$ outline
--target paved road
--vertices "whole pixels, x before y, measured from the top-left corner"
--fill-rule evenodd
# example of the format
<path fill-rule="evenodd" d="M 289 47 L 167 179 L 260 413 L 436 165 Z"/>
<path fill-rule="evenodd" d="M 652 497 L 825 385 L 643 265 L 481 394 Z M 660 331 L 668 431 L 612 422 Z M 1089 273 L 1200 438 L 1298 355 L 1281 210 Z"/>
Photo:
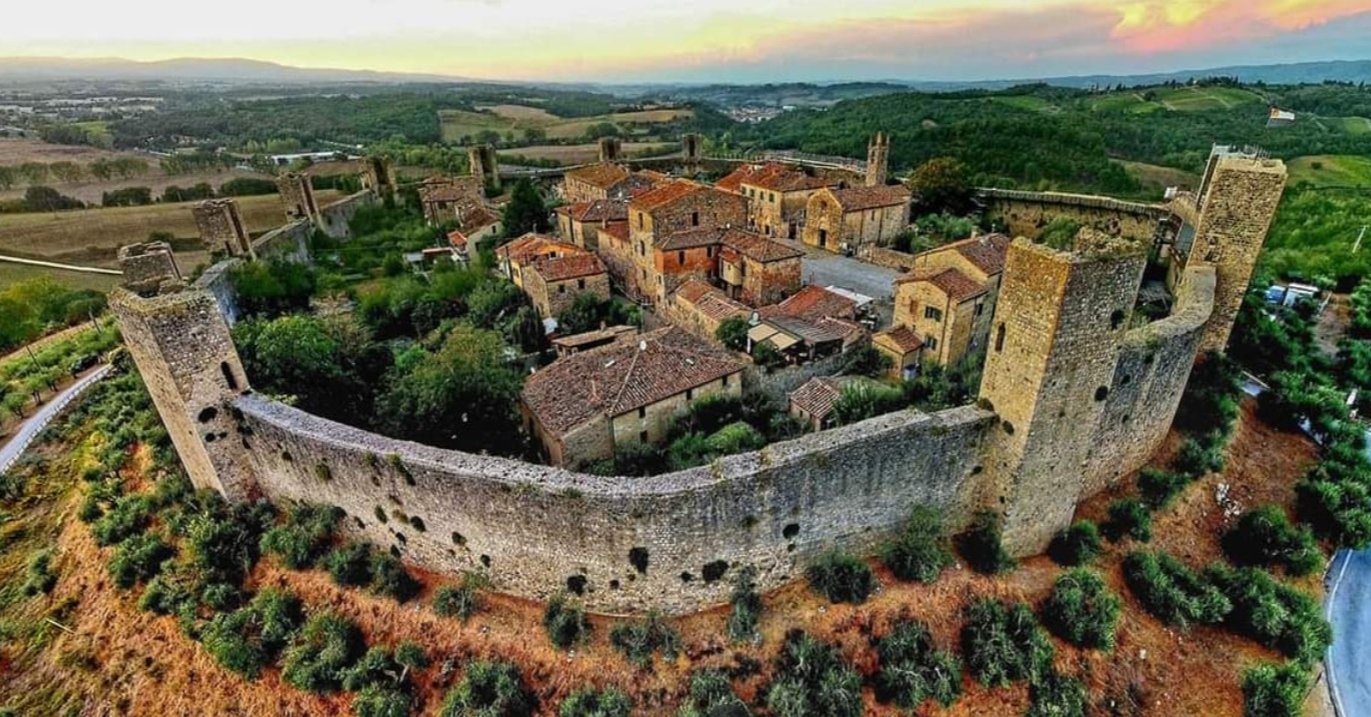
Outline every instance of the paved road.
<path fill-rule="evenodd" d="M 1371 715 L 1371 611 L 1371 551 L 1338 551 L 1329 570 L 1330 585 L 1325 604 L 1326 615 L 1333 627 L 1334 640 L 1325 659 L 1333 701 L 1338 714 L 1344 717 Z"/>
<path fill-rule="evenodd" d="M 874 265 L 852 258 L 805 247 L 806 253 L 803 262 L 803 276 L 808 283 L 824 286 L 833 285 L 851 290 L 878 299 L 890 299 L 893 294 L 893 281 L 901 275 L 898 271 Z M 797 245 L 791 241 L 786 244 Z"/>
<path fill-rule="evenodd" d="M 51 399 L 24 423 L 20 428 L 0 450 L 0 473 L 4 473 L 15 463 L 41 431 L 75 398 L 87 388 L 105 377 L 112 370 L 112 365 L 106 364 L 78 381 Z"/>

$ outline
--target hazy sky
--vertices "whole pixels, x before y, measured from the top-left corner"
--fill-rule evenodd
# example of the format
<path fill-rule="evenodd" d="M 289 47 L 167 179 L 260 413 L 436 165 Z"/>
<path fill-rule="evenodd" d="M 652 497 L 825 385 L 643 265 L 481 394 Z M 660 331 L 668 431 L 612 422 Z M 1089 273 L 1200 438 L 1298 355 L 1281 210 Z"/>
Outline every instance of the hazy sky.
<path fill-rule="evenodd" d="M 162 0 L 70 0 L 20 4 L 1 12 L 0 56 L 122 57 L 141 60 L 181 57 L 244 57 L 304 66 L 427 72 L 497 79 L 750 81 L 900 78 L 905 79 L 970 79 L 1173 70 L 1227 64 L 1371 58 L 1371 0 L 815 0 L 231 0 L 221 3 Z"/>

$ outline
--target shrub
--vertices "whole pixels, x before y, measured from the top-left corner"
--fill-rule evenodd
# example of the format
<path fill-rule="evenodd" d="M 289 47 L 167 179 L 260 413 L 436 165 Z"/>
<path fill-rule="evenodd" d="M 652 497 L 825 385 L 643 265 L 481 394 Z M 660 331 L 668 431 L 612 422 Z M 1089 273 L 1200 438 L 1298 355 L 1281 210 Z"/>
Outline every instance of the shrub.
<path fill-rule="evenodd" d="M 1213 624 L 1219 622 L 1232 608 L 1232 604 L 1220 591 L 1168 554 L 1137 551 L 1126 556 L 1123 567 L 1125 581 L 1147 611 L 1164 622 L 1184 628 L 1192 624 Z"/>
<path fill-rule="evenodd" d="M 598 690 L 592 689 L 581 689 L 572 692 L 558 707 L 558 717 L 630 717 L 632 710 L 632 701 L 623 693 L 615 689 Z"/>
<path fill-rule="evenodd" d="M 218 614 L 207 624 L 201 635 L 201 640 L 209 653 L 223 667 L 248 679 L 255 679 L 265 666 L 273 662 L 299 626 L 303 618 L 299 600 L 287 593 L 272 589 L 264 589 L 256 595 L 248 605 L 233 612 Z"/>
<path fill-rule="evenodd" d="M 464 573 L 461 583 L 456 586 L 444 586 L 435 591 L 433 604 L 436 614 L 442 617 L 456 617 L 464 621 L 470 619 L 481 607 L 481 594 L 486 585 L 486 579 L 482 574 L 469 571 Z"/>
<path fill-rule="evenodd" d="M 157 575 L 163 562 L 174 555 L 174 549 L 153 532 L 128 538 L 118 545 L 108 565 L 109 570 L 114 581 L 120 588 L 128 589 L 140 582 L 147 580 Z"/>
<path fill-rule="evenodd" d="M 55 586 L 57 581 L 57 575 L 52 568 L 52 550 L 44 549 L 31 554 L 26 564 L 25 575 L 25 580 L 22 587 L 23 594 L 30 596 L 49 593 Z"/>
<path fill-rule="evenodd" d="M 1274 665 L 1264 664 L 1247 670 L 1243 675 L 1242 686 L 1244 702 L 1243 717 L 1298 717 L 1303 714 L 1303 703 L 1309 690 L 1307 672 L 1297 664 Z"/>
<path fill-rule="evenodd" d="M 401 603 L 406 602 L 418 594 L 422 586 L 407 570 L 399 559 L 388 554 L 372 552 L 370 559 L 370 579 L 369 584 L 370 590 L 378 594 L 387 596 Z"/>
<path fill-rule="evenodd" d="M 1033 679 L 1050 667 L 1053 651 L 1051 644 L 1037 624 L 1032 611 L 1023 603 L 1010 604 L 990 599 L 976 601 L 966 609 L 960 635 L 962 652 L 968 668 L 974 678 L 986 687 L 996 687 L 1027 679 Z"/>
<path fill-rule="evenodd" d="M 688 694 L 679 712 L 679 717 L 749 717 L 751 712 L 743 701 L 738 697 L 724 673 L 714 669 L 702 669 L 691 674 Z"/>
<path fill-rule="evenodd" d="M 927 507 L 917 506 L 903 529 L 898 536 L 884 545 L 881 551 L 881 560 L 898 579 L 930 583 L 937 579 L 942 570 L 952 563 L 953 559 L 943 527 L 940 512 Z"/>
<path fill-rule="evenodd" d="M 1051 593 L 1044 603 L 1042 610 L 1043 623 L 1053 633 L 1076 646 L 1108 650 L 1112 649 L 1121 606 L 1121 600 L 1108 590 L 1102 578 L 1095 572 L 1084 569 L 1073 569 L 1058 577 Z"/>
<path fill-rule="evenodd" d="M 907 403 L 903 389 L 867 380 L 859 379 L 844 386 L 833 404 L 832 415 L 837 425 L 848 425 L 860 422 L 870 418 L 905 408 Z"/>
<path fill-rule="evenodd" d="M 1048 551 L 1053 560 L 1064 566 L 1078 566 L 1091 562 L 1099 555 L 1102 545 L 1099 532 L 1094 522 L 1082 520 L 1074 523 L 1066 529 L 1059 531 L 1050 544 Z"/>
<path fill-rule="evenodd" d="M 543 615 L 543 624 L 552 643 L 560 649 L 567 649 L 579 642 L 588 639 L 591 628 L 580 606 L 571 603 L 565 594 L 559 593 L 549 600 Z"/>
<path fill-rule="evenodd" d="M 750 327 L 746 319 L 739 317 L 732 317 L 722 320 L 715 331 L 715 338 L 725 347 L 734 351 L 744 351 L 747 344 L 747 334 Z"/>
<path fill-rule="evenodd" d="M 1137 481 L 1139 493 L 1147 506 L 1153 510 L 1158 510 L 1167 506 L 1189 483 L 1192 478 L 1182 473 L 1168 471 L 1149 467 L 1142 470 L 1139 474 Z"/>
<path fill-rule="evenodd" d="M 631 663 L 640 668 L 650 667 L 654 653 L 660 651 L 668 659 L 676 657 L 681 647 L 680 637 L 676 630 L 666 623 L 658 616 L 654 614 L 641 621 L 616 624 L 609 635 L 610 643 Z"/>
<path fill-rule="evenodd" d="M 324 565 L 335 583 L 342 587 L 360 586 L 368 583 L 371 578 L 371 546 L 366 543 L 354 541 L 329 552 L 324 559 Z"/>
<path fill-rule="evenodd" d="M 1225 624 L 1235 632 L 1249 637 L 1305 665 L 1318 661 L 1332 641 L 1332 628 L 1322 616 L 1317 602 L 1305 593 L 1279 582 L 1263 571 L 1252 568 L 1233 569 L 1216 565 L 1206 572 L 1206 577 L 1231 601 L 1232 609 L 1226 616 Z"/>
<path fill-rule="evenodd" d="M 819 641 L 800 631 L 793 631 L 788 636 L 775 665 L 773 681 L 766 690 L 766 706 L 777 717 L 857 717 L 862 713 L 861 680 L 856 671 L 844 661 L 835 647 Z"/>
<path fill-rule="evenodd" d="M 346 618 L 333 612 L 325 611 L 312 615 L 284 653 L 282 680 L 298 689 L 311 692 L 327 692 L 339 689 L 348 671 L 361 656 L 364 648 L 363 638 L 356 625 Z"/>
<path fill-rule="evenodd" d="M 206 575 L 209 581 L 238 584 L 259 558 L 260 533 L 274 518 L 274 509 L 267 503 L 227 505 L 216 499 L 207 511 L 193 516 L 185 526 L 186 544 L 191 562 Z"/>
<path fill-rule="evenodd" d="M 440 717 L 484 717 L 497 715 L 501 717 L 521 717 L 532 714 L 536 706 L 535 697 L 523 686 L 518 668 L 508 663 L 479 660 L 469 664 L 461 681 L 447 693 L 441 708 Z"/>
<path fill-rule="evenodd" d="M 762 599 L 756 589 L 755 578 L 756 570 L 751 566 L 745 566 L 736 574 L 730 600 L 731 609 L 727 624 L 728 634 L 733 641 L 740 642 L 754 639 L 757 635 L 757 628 L 762 609 Z"/>
<path fill-rule="evenodd" d="M 1002 546 L 1002 521 L 1000 516 L 993 511 L 983 510 L 976 513 L 968 530 L 960 536 L 957 541 L 959 550 L 972 568 L 984 574 L 993 574 L 1008 570 L 1015 563 Z"/>
<path fill-rule="evenodd" d="M 1283 566 L 1287 573 L 1294 576 L 1306 576 L 1322 565 L 1322 553 L 1309 528 L 1293 526 L 1280 506 L 1267 505 L 1245 512 L 1235 526 L 1224 535 L 1222 542 L 1225 553 L 1234 564 L 1241 566 Z"/>
<path fill-rule="evenodd" d="M 1030 684 L 1030 705 L 1025 717 L 1086 717 L 1086 696 L 1084 687 L 1077 679 L 1062 675 L 1054 670 Z"/>
<path fill-rule="evenodd" d="M 91 530 L 97 545 L 104 547 L 119 543 L 134 535 L 142 532 L 151 522 L 153 506 L 150 498 L 142 494 L 130 494 L 119 499 L 112 508 L 94 522 Z"/>
<path fill-rule="evenodd" d="M 335 507 L 310 504 L 298 504 L 289 509 L 287 520 L 284 524 L 270 528 L 261 538 L 261 550 L 278 558 L 285 567 L 298 570 L 312 567 L 324 555 L 332 541 L 335 527 L 343 512 Z"/>
<path fill-rule="evenodd" d="M 1191 478 L 1197 478 L 1210 473 L 1222 470 L 1225 462 L 1224 455 L 1225 440 L 1223 434 L 1207 434 L 1200 439 L 1189 438 L 1184 441 L 1172 465 L 1179 472 Z"/>
<path fill-rule="evenodd" d="M 1141 542 L 1149 542 L 1151 538 L 1151 516 L 1141 502 L 1135 498 L 1127 498 L 1113 501 L 1108 508 L 1108 517 L 1103 526 L 1103 533 L 1109 540 L 1116 542 L 1127 536 Z"/>
<path fill-rule="evenodd" d="M 413 697 L 403 690 L 379 685 L 368 685 L 353 697 L 353 712 L 356 717 L 409 717 L 412 713 Z"/>
<path fill-rule="evenodd" d="M 392 653 L 384 647 L 375 646 L 368 649 L 358 661 L 347 670 L 343 677 L 342 686 L 344 690 L 355 692 L 369 686 L 388 687 L 396 687 L 400 684 L 399 676 L 404 673 L 403 666 L 397 661 Z"/>
<path fill-rule="evenodd" d="M 931 699 L 946 707 L 956 700 L 961 690 L 961 665 L 952 653 L 936 649 L 927 626 L 920 622 L 902 621 L 886 636 L 874 642 L 881 667 L 875 678 L 876 695 L 882 702 L 893 702 L 905 710 L 915 710 L 926 700 Z"/>
<path fill-rule="evenodd" d="M 842 602 L 857 604 L 864 602 L 876 586 L 875 578 L 869 566 L 864 562 L 848 554 L 835 549 L 826 552 L 807 568 L 806 575 L 811 587 L 831 602 L 837 603 Z"/>

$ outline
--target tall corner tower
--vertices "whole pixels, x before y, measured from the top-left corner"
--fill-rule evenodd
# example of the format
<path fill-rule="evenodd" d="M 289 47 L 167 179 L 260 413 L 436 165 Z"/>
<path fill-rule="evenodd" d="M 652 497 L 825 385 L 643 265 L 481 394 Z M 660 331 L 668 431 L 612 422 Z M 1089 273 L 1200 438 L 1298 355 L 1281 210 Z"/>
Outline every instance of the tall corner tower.
<path fill-rule="evenodd" d="M 701 135 L 692 133 L 682 135 L 682 156 L 688 161 L 695 161 L 701 159 L 703 150 L 703 143 Z"/>
<path fill-rule="evenodd" d="M 993 324 L 979 397 L 1000 416 L 988 444 L 984 501 L 1005 514 L 1005 547 L 1016 556 L 1041 552 L 1058 529 L 1068 526 L 1083 487 L 1092 449 L 1089 439 L 1102 416 L 1129 316 L 1133 310 L 1146 261 L 1143 248 L 1118 240 L 1103 239 L 1083 229 L 1076 252 L 1059 251 L 1019 238 L 1009 248 Z"/>
<path fill-rule="evenodd" d="M 220 198 L 201 201 L 191 208 L 202 242 L 211 253 L 218 253 L 232 257 L 253 257 L 253 250 L 250 237 L 241 216 L 237 202 L 231 198 Z"/>
<path fill-rule="evenodd" d="M 888 176 L 889 148 L 889 135 L 883 132 L 878 132 L 869 140 L 865 180 L 865 186 L 880 186 L 886 183 Z"/>
<path fill-rule="evenodd" d="M 616 162 L 620 160 L 622 155 L 622 143 L 620 138 L 616 137 L 603 137 L 598 140 L 598 158 L 600 162 Z"/>
<path fill-rule="evenodd" d="M 482 177 L 483 185 L 498 191 L 502 185 L 499 174 L 498 159 L 495 149 L 490 144 L 475 145 L 468 148 L 468 157 L 471 176 Z"/>
<path fill-rule="evenodd" d="M 232 402 L 250 386 L 216 299 L 208 290 L 189 288 L 167 276 L 168 281 L 116 288 L 110 293 L 110 307 L 118 320 L 125 343 L 143 379 L 192 483 L 198 488 L 216 490 L 230 500 L 245 500 L 256 493 L 256 477 L 247 455 L 246 438 L 237 430 Z M 139 252 L 140 257 L 158 257 L 162 252 Z"/>
<path fill-rule="evenodd" d="M 310 176 L 303 173 L 287 172 L 277 177 L 277 184 L 285 210 L 288 221 L 306 220 L 318 224 L 320 220 L 320 213 L 314 194 Z"/>
<path fill-rule="evenodd" d="M 394 168 L 390 160 L 383 156 L 377 155 L 365 157 L 361 176 L 363 189 L 370 190 L 383 200 L 393 199 L 396 188 Z"/>
<path fill-rule="evenodd" d="M 1200 207 L 1195 236 L 1187 263 L 1196 262 L 1213 265 L 1217 274 L 1214 307 L 1200 350 L 1224 350 L 1279 204 L 1287 179 L 1287 171 L 1283 162 L 1262 157 L 1254 153 L 1235 153 L 1219 147 L 1211 158 L 1199 199 Z"/>

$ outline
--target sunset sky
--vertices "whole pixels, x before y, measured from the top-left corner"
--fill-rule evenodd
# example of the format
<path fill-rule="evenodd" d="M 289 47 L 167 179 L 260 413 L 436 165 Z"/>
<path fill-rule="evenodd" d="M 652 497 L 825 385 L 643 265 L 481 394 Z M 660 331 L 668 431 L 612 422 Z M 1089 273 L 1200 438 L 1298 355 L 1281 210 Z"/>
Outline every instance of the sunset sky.
<path fill-rule="evenodd" d="M 493 79 L 750 82 L 788 80 L 1009 78 L 1077 74 L 1167 71 L 1220 65 L 1371 58 L 1371 0 L 818 0 L 234 0 L 222 3 L 187 3 L 183 0 L 71 0 L 21 5 L 1 11 L 0 56 L 119 57 L 144 61 L 184 57 L 244 57 L 301 66 L 439 73 Z"/>

